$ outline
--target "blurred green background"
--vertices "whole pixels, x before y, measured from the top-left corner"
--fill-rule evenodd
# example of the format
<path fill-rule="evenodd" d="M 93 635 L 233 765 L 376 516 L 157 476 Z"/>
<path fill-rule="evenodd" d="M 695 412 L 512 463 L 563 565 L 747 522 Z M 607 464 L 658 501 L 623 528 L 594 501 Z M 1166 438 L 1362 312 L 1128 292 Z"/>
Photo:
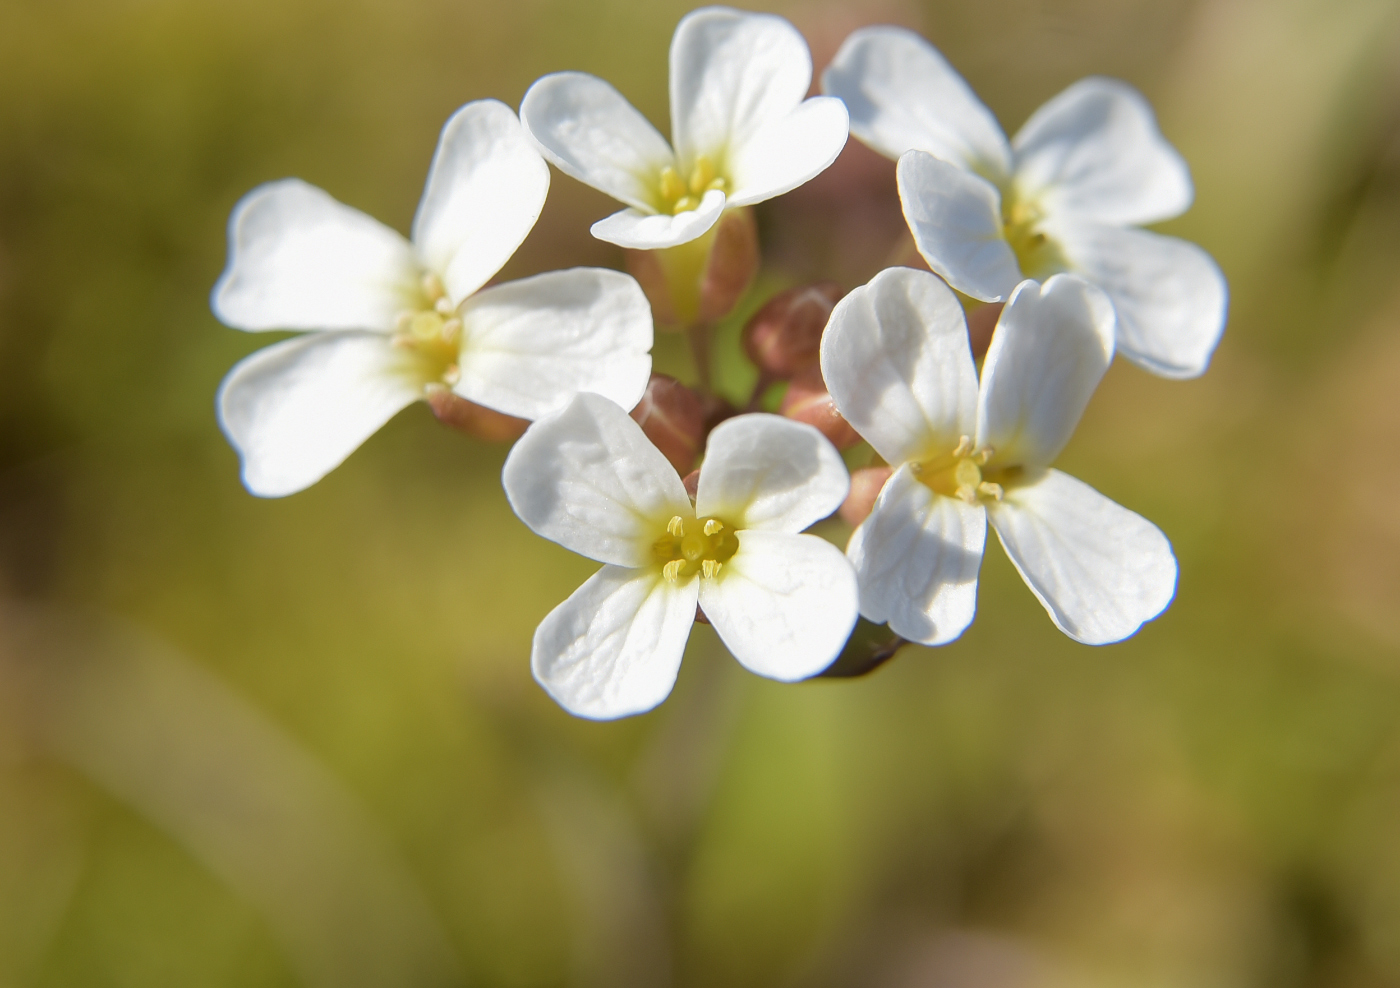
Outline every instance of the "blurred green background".
<path fill-rule="evenodd" d="M 0 986 L 824 986 L 971 988 L 1400 985 L 1400 4 L 1387 0 L 971 0 L 792 3 L 778 8 L 808 35 L 819 65 L 862 22 L 903 22 L 934 40 L 1013 132 L 1035 107 L 1083 74 L 1117 75 L 1143 88 L 1197 177 L 1196 207 L 1163 229 L 1199 241 L 1221 262 L 1233 287 L 1230 324 L 1212 369 L 1197 382 L 1164 382 L 1117 362 L 1060 465 L 1165 529 L 1182 564 L 1176 604 L 1127 644 L 1087 649 L 1057 633 L 998 548 L 987 553 L 977 624 L 953 646 L 909 650 L 868 678 L 782 686 L 747 674 L 698 628 L 673 696 L 654 713 L 609 725 L 570 719 L 529 678 L 532 629 L 594 566 L 529 534 L 511 515 L 497 481 L 506 450 L 440 428 L 422 404 L 407 411 L 310 491 L 274 502 L 246 495 L 212 409 L 226 369 L 267 340 L 220 327 L 207 310 L 233 203 L 256 183 L 295 174 L 406 231 L 441 124 L 459 103 L 491 95 L 514 105 L 534 77 L 565 67 L 603 74 L 665 129 L 666 46 L 684 6 L 665 0 L 0 0 Z M 770 282 L 868 280 L 900 245 L 892 165 L 853 144 L 829 174 L 758 211 Z M 557 173 L 542 220 L 503 275 L 622 260 L 586 229 L 611 203 Z M 674 340 L 660 341 L 661 364 L 681 362 Z"/>

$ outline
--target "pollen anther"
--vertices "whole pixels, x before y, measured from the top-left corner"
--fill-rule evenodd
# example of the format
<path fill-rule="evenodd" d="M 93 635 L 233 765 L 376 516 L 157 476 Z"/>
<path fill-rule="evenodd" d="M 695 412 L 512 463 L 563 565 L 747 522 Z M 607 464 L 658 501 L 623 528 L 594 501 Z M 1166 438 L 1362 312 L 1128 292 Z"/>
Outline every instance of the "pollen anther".
<path fill-rule="evenodd" d="M 1004 490 L 1002 485 L 996 483 L 983 481 L 977 487 L 977 492 L 985 496 L 991 497 L 999 501 L 1003 499 L 1004 495 Z"/>
<path fill-rule="evenodd" d="M 723 530 L 724 524 L 717 519 L 712 518 L 707 520 L 704 526 L 704 532 L 706 536 L 711 536 Z"/>
<path fill-rule="evenodd" d="M 666 563 L 663 567 L 663 574 L 666 579 L 671 582 L 676 582 L 679 578 L 681 571 L 684 566 L 684 561 L 677 559 Z"/>
<path fill-rule="evenodd" d="M 702 575 L 706 578 L 712 578 L 716 576 L 721 569 L 723 564 L 713 559 L 705 559 L 702 563 Z"/>
<path fill-rule="evenodd" d="M 684 530 L 683 519 L 678 515 L 672 517 L 667 525 L 667 533 L 678 538 L 684 536 Z"/>

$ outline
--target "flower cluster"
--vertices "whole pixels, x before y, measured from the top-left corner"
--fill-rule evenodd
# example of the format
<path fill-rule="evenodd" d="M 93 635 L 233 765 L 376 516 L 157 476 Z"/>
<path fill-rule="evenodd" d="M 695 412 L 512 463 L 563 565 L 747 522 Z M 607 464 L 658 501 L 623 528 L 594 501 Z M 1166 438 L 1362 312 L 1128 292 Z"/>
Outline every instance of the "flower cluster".
<path fill-rule="evenodd" d="M 574 71 L 544 76 L 525 93 L 519 116 L 493 99 L 467 104 L 445 124 L 410 239 L 295 179 L 253 190 L 232 213 L 229 263 L 212 296 L 216 315 L 236 329 L 306 331 L 255 353 L 232 369 L 219 392 L 219 415 L 253 494 L 281 497 L 312 485 L 404 406 L 424 398 L 443 422 L 484 437 L 515 439 L 502 478 L 513 511 L 533 531 L 604 565 L 537 627 L 531 661 L 535 679 L 570 713 L 611 719 L 651 709 L 671 691 L 693 622 L 704 620 L 745 668 L 784 682 L 818 675 L 840 657 L 858 620 L 887 625 L 893 643 L 946 644 L 971 624 L 988 521 L 1018 570 L 1064 634 L 1093 645 L 1126 639 L 1168 606 L 1178 573 L 1168 540 L 1154 525 L 1053 467 L 1116 352 L 1162 377 L 1203 373 L 1225 325 L 1226 286 L 1213 261 L 1195 245 L 1137 228 L 1184 212 L 1193 196 L 1189 173 L 1138 93 L 1120 82 L 1088 78 L 1048 102 L 1009 143 L 993 116 L 934 48 L 902 28 L 865 28 L 849 37 L 822 79 L 825 95 L 808 98 L 813 66 L 804 38 L 781 17 L 709 7 L 683 17 L 671 42 L 670 143 L 608 82 Z M 741 338 L 759 379 L 748 407 L 732 406 L 709 387 L 710 328 L 733 309 L 759 263 L 750 206 L 792 190 L 825 170 L 845 147 L 848 131 L 897 162 L 896 185 L 911 235 L 929 270 L 890 268 L 848 293 L 833 283 L 793 286 L 757 309 Z M 549 165 L 618 199 L 626 207 L 592 225 L 593 236 L 624 248 L 629 272 L 582 267 L 485 287 L 533 228 L 549 189 Z M 654 322 L 691 334 L 698 378 L 690 385 L 650 372 Z M 845 552 L 808 528 L 838 513 L 853 527 Z M 984 327 L 976 346 L 959 292 Z"/>

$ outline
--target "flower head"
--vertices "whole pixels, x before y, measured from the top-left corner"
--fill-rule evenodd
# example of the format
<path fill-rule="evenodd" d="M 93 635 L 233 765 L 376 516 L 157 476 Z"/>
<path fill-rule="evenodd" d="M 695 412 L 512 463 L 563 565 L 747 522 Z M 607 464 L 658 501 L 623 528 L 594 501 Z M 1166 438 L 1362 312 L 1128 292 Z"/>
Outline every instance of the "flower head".
<path fill-rule="evenodd" d="M 912 641 L 938 645 L 957 638 L 972 620 L 988 518 L 1019 572 L 1061 630 L 1082 643 L 1103 644 L 1127 637 L 1163 610 L 1174 596 L 1177 568 L 1170 544 L 1153 524 L 1050 466 L 1069 439 L 1113 354 L 1114 311 L 1105 294 L 1073 275 L 1055 275 L 1043 285 L 1027 280 L 1012 290 L 988 350 L 979 385 L 961 308 L 952 291 L 932 273 L 893 267 L 839 302 L 823 340 L 821 361 L 827 383 L 841 413 L 894 469 L 867 519 L 854 531 L 847 550 L 860 578 L 861 614 Z"/>
<path fill-rule="evenodd" d="M 722 422 L 710 434 L 693 504 L 676 472 L 622 408 L 596 395 L 580 394 L 564 410 L 534 423 L 509 454 L 502 477 L 514 512 L 536 533 L 606 565 L 542 621 L 534 637 L 531 665 L 536 679 L 567 710 L 583 717 L 610 718 L 645 711 L 662 701 L 672 688 L 698 604 L 732 654 L 752 672 L 790 682 L 815 674 L 836 658 L 857 617 L 857 589 L 853 569 L 839 550 L 819 537 L 797 533 L 835 511 L 847 494 L 848 478 L 840 456 L 814 428 L 770 415 L 744 415 Z"/>
<path fill-rule="evenodd" d="M 564 71 L 540 78 L 524 95 L 520 119 L 545 156 L 564 172 L 616 198 L 628 207 L 594 224 L 593 236 L 631 249 L 669 248 L 701 237 L 715 224 L 724 209 L 757 203 L 789 191 L 823 171 L 838 155 L 848 137 L 846 110 L 838 100 L 821 97 L 805 99 L 813 68 L 805 40 L 784 18 L 710 6 L 688 14 L 678 24 L 670 51 L 670 101 L 673 135 L 670 144 L 614 87 L 592 75 Z"/>
<path fill-rule="evenodd" d="M 255 495 L 280 496 L 302 490 L 324 476 L 403 407 L 441 388 L 511 416 L 533 419 L 559 408 L 577 391 L 592 390 L 630 407 L 639 399 L 649 377 L 652 328 L 648 303 L 633 278 L 615 271 L 585 268 L 553 272 L 480 290 L 511 256 L 538 219 L 548 188 L 548 168 L 525 136 L 512 110 L 495 100 L 483 100 L 463 106 L 444 127 L 410 239 L 298 179 L 273 182 L 255 189 L 238 204 L 231 217 L 229 263 L 213 292 L 212 307 L 223 323 L 248 331 L 283 329 L 315 331 L 265 348 L 240 362 L 225 379 L 218 399 L 221 426 L 242 457 L 244 483 Z"/>
<path fill-rule="evenodd" d="M 1133 87 L 1111 79 L 1086 77 L 1038 109 L 1009 144 L 995 118 L 944 58 L 922 38 L 902 28 L 874 27 L 853 32 L 823 76 L 823 90 L 847 102 L 853 134 L 879 152 L 898 160 L 898 191 L 918 249 L 933 270 L 961 292 L 984 301 L 1004 301 L 1023 278 L 1045 279 L 1058 272 L 1076 272 L 1109 295 L 1117 313 L 1117 349 L 1132 361 L 1163 377 L 1187 378 L 1203 373 L 1224 329 L 1227 296 L 1224 279 L 1214 261 L 1195 244 L 1135 228 L 1179 215 L 1190 206 L 1194 192 L 1187 165 L 1160 133 L 1149 105 Z"/>

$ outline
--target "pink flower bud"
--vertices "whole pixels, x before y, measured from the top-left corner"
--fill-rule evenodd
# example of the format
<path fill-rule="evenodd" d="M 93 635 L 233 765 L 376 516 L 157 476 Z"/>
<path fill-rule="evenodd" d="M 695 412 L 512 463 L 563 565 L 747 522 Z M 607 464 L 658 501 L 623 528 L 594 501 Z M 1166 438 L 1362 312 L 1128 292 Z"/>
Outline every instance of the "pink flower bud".
<path fill-rule="evenodd" d="M 860 442 L 860 437 L 838 411 L 822 380 L 819 367 L 812 365 L 793 378 L 783 398 L 779 414 L 814 426 L 839 449 L 847 449 Z"/>
<path fill-rule="evenodd" d="M 838 284 L 830 282 L 819 282 L 786 290 L 777 294 L 749 319 L 743 330 L 743 343 L 746 353 L 767 379 L 787 379 L 817 362 L 822 335 L 832 310 L 844 293 Z"/>
<path fill-rule="evenodd" d="M 683 476 L 691 469 L 706 432 L 706 412 L 700 397 L 692 390 L 669 376 L 653 373 L 641 400 L 631 413 L 631 417 L 641 426 L 644 433 Z"/>
<path fill-rule="evenodd" d="M 522 435 L 529 424 L 529 420 L 513 417 L 464 399 L 445 387 L 430 389 L 427 400 L 434 414 L 443 424 L 480 439 L 496 442 L 510 442 Z"/>
<path fill-rule="evenodd" d="M 880 465 L 857 469 L 851 473 L 850 493 L 838 510 L 840 517 L 853 527 L 859 525 L 868 517 L 881 490 L 893 472 L 893 468 L 887 465 Z"/>

